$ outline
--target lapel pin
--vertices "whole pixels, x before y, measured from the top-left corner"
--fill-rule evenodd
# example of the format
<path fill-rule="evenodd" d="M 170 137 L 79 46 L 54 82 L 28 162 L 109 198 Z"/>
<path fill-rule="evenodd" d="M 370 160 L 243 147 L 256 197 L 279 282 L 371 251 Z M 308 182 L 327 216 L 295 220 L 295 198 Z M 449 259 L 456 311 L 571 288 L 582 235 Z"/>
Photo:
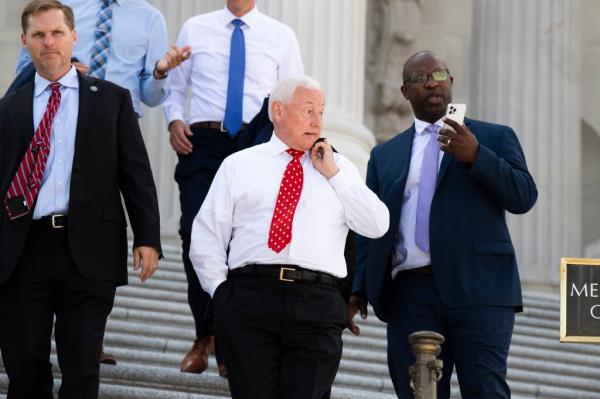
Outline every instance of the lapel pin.
<path fill-rule="evenodd" d="M 92 92 L 96 92 L 98 91 L 98 87 L 94 85 L 93 85 L 89 88 Z"/>

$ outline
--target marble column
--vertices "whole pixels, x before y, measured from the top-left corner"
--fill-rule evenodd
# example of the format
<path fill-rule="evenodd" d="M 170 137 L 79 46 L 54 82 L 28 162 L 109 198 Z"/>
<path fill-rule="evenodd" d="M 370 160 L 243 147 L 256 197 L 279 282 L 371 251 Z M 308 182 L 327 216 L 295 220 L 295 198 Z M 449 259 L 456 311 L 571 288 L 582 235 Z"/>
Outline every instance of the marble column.
<path fill-rule="evenodd" d="M 475 118 L 509 125 L 515 129 L 526 154 L 529 168 L 537 183 L 539 197 L 534 209 L 525 215 L 509 216 L 509 225 L 519 260 L 522 279 L 526 284 L 550 286 L 558 284 L 560 257 L 582 257 L 581 230 L 581 93 L 580 4 L 578 0 L 482 0 L 474 2 L 471 99 L 468 114 Z"/>
<path fill-rule="evenodd" d="M 300 2 L 293 0 L 257 0 L 260 11 L 291 26 L 298 36 L 306 73 L 318 79 L 323 85 L 327 101 L 323 135 L 328 138 L 339 151 L 349 157 L 359 168 L 364 175 L 370 150 L 375 143 L 374 135 L 363 125 L 365 44 L 366 30 L 366 0 L 305 0 Z M 176 157 L 168 142 L 168 135 L 160 108 L 148 110 L 142 122 L 144 134 L 158 188 L 162 230 L 166 237 L 176 237 L 179 214 L 178 190 L 173 178 Z M 166 17 L 170 40 L 174 42 L 183 23 L 192 16 L 224 7 L 224 0 L 193 1 L 185 0 L 150 0 Z"/>
<path fill-rule="evenodd" d="M 289 0 L 259 0 L 257 4 L 262 11 L 292 27 L 297 34 L 305 68 L 305 73 L 318 79 L 323 86 L 326 96 L 326 106 L 323 135 L 342 153 L 351 159 L 365 175 L 370 150 L 375 144 L 374 135 L 364 126 L 366 13 L 366 0 L 305 0 L 301 1 Z"/>

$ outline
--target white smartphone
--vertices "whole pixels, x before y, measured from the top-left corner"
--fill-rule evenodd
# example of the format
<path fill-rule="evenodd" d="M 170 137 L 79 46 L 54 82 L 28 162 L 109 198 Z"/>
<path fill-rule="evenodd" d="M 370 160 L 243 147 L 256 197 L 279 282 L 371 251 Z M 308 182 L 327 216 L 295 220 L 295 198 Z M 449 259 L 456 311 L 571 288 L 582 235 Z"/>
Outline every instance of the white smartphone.
<path fill-rule="evenodd" d="M 448 103 L 445 117 L 454 121 L 461 125 L 463 124 L 466 112 L 466 104 Z M 446 123 L 445 128 L 453 129 L 448 125 Z"/>

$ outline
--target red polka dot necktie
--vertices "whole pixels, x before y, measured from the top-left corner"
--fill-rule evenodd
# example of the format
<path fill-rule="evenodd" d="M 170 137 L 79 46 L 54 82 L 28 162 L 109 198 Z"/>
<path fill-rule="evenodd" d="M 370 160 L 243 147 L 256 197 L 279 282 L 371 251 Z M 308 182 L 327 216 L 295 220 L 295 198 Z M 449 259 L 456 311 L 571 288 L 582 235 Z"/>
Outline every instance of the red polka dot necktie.
<path fill-rule="evenodd" d="M 300 159 L 305 152 L 288 148 L 287 152 L 293 157 L 286 167 L 280 186 L 269 232 L 268 247 L 278 253 L 290 243 L 292 234 L 292 226 L 294 214 L 300 197 L 303 185 L 303 171 Z"/>
<path fill-rule="evenodd" d="M 19 166 L 4 199 L 4 203 L 10 220 L 16 219 L 29 213 L 34 203 L 40 188 L 50 150 L 50 138 L 53 120 L 61 101 L 60 84 L 56 82 L 49 84 L 52 91 L 47 103 L 47 107 L 42 119 L 37 128 L 24 157 Z"/>

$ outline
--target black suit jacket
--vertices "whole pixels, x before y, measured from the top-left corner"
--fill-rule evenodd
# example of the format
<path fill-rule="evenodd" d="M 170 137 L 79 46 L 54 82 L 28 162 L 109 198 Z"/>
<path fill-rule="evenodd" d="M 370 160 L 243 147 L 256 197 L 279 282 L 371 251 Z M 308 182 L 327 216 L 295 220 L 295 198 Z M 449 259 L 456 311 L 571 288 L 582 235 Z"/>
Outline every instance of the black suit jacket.
<path fill-rule="evenodd" d="M 113 281 L 117 284 L 127 284 L 127 251 L 126 220 L 121 198 L 121 194 L 126 206 L 134 235 L 134 246 L 152 246 L 160 250 L 160 228 L 157 195 L 147 154 L 128 90 L 106 81 L 79 75 L 79 105 L 70 190 L 68 232 L 70 250 L 76 266 L 85 278 Z M 0 198 L 2 205 L 0 212 L 0 285 L 8 280 L 16 266 L 24 246 L 32 220 L 32 214 L 12 221 L 8 219 L 3 203 L 7 190 L 33 136 L 33 83 L 29 83 L 0 100 Z"/>

